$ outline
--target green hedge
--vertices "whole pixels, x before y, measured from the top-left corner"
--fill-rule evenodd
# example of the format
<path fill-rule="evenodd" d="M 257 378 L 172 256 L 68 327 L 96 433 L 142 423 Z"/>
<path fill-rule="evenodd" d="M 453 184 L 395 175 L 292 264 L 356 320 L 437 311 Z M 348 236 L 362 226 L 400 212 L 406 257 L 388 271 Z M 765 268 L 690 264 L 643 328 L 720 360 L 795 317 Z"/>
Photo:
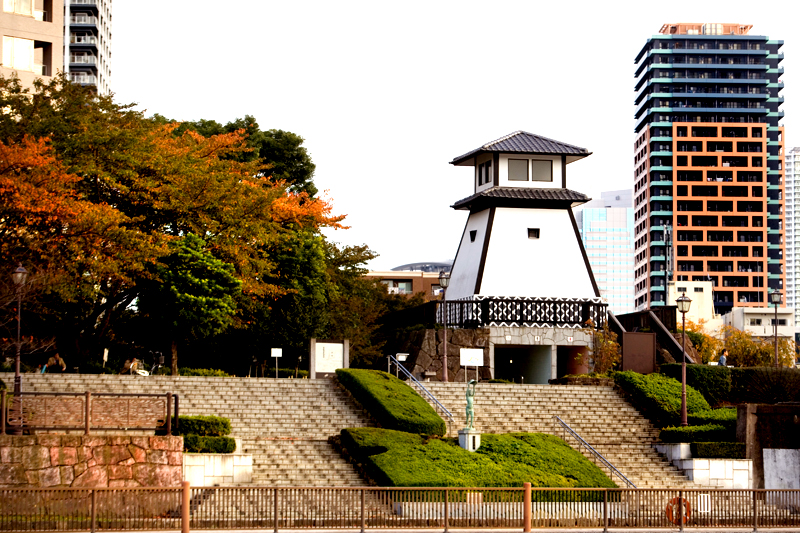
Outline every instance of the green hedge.
<path fill-rule="evenodd" d="M 687 384 L 700 391 L 711 405 L 750 403 L 765 403 L 770 404 L 789 401 L 800 401 L 800 369 L 764 367 L 752 367 L 732 368 L 716 366 L 688 364 L 687 369 Z M 663 364 L 661 368 L 661 373 L 677 380 L 681 380 L 681 364 Z"/>
<path fill-rule="evenodd" d="M 483 434 L 480 448 L 474 454 L 459 447 L 455 439 L 426 438 L 420 435 L 378 428 L 348 428 L 341 431 L 341 444 L 365 469 L 368 475 L 380 486 L 409 487 L 520 487 L 526 481 L 537 487 L 615 487 L 614 483 L 603 474 L 596 466 L 555 436 L 539 434 Z"/>
<path fill-rule="evenodd" d="M 718 366 L 695 364 L 687 364 L 687 385 L 697 389 L 711 405 L 719 405 L 723 403 L 730 402 L 732 382 L 730 368 L 723 366 Z M 680 381 L 682 376 L 681 364 L 674 363 L 661 365 L 660 372 L 667 376 Z"/>
<path fill-rule="evenodd" d="M 683 443 L 706 442 L 734 442 L 736 438 L 735 432 L 719 424 L 708 424 L 701 426 L 673 427 L 668 427 L 661 430 L 660 435 L 661 441 L 667 443 Z"/>
<path fill-rule="evenodd" d="M 430 405 L 406 383 L 385 372 L 375 370 L 353 369 L 337 369 L 336 373 L 339 381 L 382 427 L 412 433 L 432 435 L 444 435 L 446 431 L 446 424 Z"/>
<path fill-rule="evenodd" d="M 223 436 L 202 436 L 194 434 L 184 435 L 184 452 L 197 453 L 234 453 L 236 446 L 234 438 Z"/>
<path fill-rule="evenodd" d="M 746 455 L 746 447 L 745 443 L 735 442 L 697 442 L 691 444 L 691 453 L 693 458 L 711 458 L 734 459 L 744 459 Z"/>
<path fill-rule="evenodd" d="M 660 374 L 643 375 L 630 371 L 615 372 L 613 376 L 615 382 L 628 396 L 632 404 L 658 427 L 663 427 L 679 423 L 681 407 L 681 382 Z M 699 392 L 691 387 L 687 386 L 687 413 L 695 413 L 709 410 L 710 406 Z"/>
<path fill-rule="evenodd" d="M 173 434 L 180 435 L 211 436 L 215 437 L 229 435 L 231 432 L 231 424 L 229 419 L 223 417 L 213 416 L 178 416 L 178 430 Z"/>
<path fill-rule="evenodd" d="M 216 369 L 190 368 L 185 368 L 181 367 L 183 368 L 179 368 L 179 376 L 192 376 L 215 377 L 232 377 L 227 372 L 220 370 Z"/>
<path fill-rule="evenodd" d="M 726 429 L 735 433 L 737 422 L 737 410 L 734 408 L 722 408 L 705 411 L 702 411 L 688 415 L 688 421 L 690 425 L 697 426 L 712 424 L 722 425 Z"/>

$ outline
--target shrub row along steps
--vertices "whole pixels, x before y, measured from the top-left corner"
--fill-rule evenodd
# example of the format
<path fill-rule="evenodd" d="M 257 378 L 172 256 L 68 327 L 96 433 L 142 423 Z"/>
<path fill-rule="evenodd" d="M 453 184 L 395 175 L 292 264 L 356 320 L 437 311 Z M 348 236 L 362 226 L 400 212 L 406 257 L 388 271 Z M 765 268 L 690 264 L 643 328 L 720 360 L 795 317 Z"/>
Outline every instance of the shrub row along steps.
<path fill-rule="evenodd" d="M 329 436 L 338 435 L 342 428 L 373 426 L 373 422 L 333 380 L 195 377 L 62 374 L 23 374 L 23 392 L 54 392 L 163 393 L 170 392 L 179 394 L 180 415 L 217 415 L 231 419 L 232 436 L 241 438 L 243 451 L 254 455 L 253 483 L 284 486 L 361 486 L 365 484 L 351 465 L 343 459 L 327 442 Z M 13 384 L 13 374 L 0 373 L 0 378 L 8 385 Z"/>
<path fill-rule="evenodd" d="M 689 480 L 652 446 L 658 441 L 658 431 L 611 386 L 573 386 L 482 383 L 477 386 L 475 397 L 475 428 L 483 433 L 538 432 L 557 435 L 594 462 L 594 457 L 586 451 L 553 420 L 553 415 L 557 415 L 639 488 L 700 488 Z M 455 425 L 448 430 L 453 433 L 465 426 L 466 384 L 431 382 L 423 385 L 454 415 Z M 621 487 L 621 481 L 612 476 L 613 480 Z M 608 474 L 608 468 L 598 465 Z"/>

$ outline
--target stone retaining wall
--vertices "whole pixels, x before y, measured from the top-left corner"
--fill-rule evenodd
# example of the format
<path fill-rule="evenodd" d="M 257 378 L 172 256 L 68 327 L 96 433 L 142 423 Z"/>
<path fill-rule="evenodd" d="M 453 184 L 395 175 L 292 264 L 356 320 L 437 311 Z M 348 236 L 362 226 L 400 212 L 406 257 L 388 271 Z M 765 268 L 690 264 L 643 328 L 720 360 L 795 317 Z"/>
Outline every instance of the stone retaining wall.
<path fill-rule="evenodd" d="M 0 435 L 0 487 L 28 488 L 45 487 L 174 487 L 180 485 L 182 479 L 183 437 L 163 436 L 82 436 L 47 434 L 32 436 L 16 436 Z"/>

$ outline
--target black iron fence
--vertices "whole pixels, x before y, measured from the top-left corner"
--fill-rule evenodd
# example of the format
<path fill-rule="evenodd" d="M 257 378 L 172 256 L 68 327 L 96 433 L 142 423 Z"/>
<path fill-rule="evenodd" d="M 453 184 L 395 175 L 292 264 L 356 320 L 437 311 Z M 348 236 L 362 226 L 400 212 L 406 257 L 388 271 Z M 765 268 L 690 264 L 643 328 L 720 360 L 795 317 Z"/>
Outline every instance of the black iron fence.
<path fill-rule="evenodd" d="M 800 490 L 650 489 L 584 489 L 478 488 L 417 488 L 189 487 L 186 482 L 182 488 L 19 489 L 0 489 L 0 531 L 191 530 L 326 528 L 382 529 L 429 528 L 517 528 L 528 531 L 531 527 L 643 529 L 746 528 L 800 528 Z"/>
<path fill-rule="evenodd" d="M 449 327 L 474 328 L 491 326 L 498 327 L 563 327 L 572 328 L 585 327 L 590 320 L 595 327 L 600 327 L 606 322 L 607 306 L 600 298 L 501 298 L 477 296 L 470 300 L 457 300 L 440 303 L 436 318 L 438 324 L 445 324 Z"/>

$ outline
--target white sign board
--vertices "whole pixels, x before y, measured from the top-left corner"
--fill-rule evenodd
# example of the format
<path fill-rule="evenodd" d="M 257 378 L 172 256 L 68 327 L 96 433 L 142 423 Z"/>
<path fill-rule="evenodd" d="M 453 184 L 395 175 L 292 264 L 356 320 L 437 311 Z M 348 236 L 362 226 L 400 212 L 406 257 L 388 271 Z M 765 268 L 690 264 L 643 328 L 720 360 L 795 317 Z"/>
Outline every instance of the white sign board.
<path fill-rule="evenodd" d="M 483 366 L 484 358 L 484 353 L 483 349 L 475 349 L 461 348 L 460 351 L 461 366 Z"/>
<path fill-rule="evenodd" d="M 315 369 L 317 373 L 333 373 L 338 369 L 344 367 L 344 345 L 341 343 L 328 343 L 316 342 L 315 365 Z"/>
<path fill-rule="evenodd" d="M 274 358 L 281 358 L 282 356 L 282 348 L 272 348 L 271 351 L 271 357 Z"/>

